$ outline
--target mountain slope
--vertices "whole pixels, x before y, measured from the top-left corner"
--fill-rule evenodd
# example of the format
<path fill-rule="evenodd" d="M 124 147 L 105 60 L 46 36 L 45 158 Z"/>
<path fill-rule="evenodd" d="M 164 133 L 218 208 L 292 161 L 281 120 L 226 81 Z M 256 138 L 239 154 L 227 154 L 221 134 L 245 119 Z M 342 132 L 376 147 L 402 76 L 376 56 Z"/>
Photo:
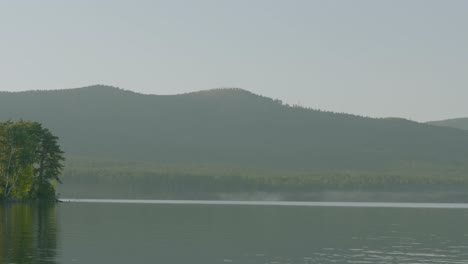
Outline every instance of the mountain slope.
<path fill-rule="evenodd" d="M 434 125 L 436 126 L 449 127 L 461 129 L 466 130 L 468 130 L 468 118 L 455 118 L 457 119 L 452 119 L 437 121 L 428 122 L 428 124 Z"/>
<path fill-rule="evenodd" d="M 21 118 L 41 122 L 59 136 L 65 151 L 70 156 L 82 156 L 128 160 L 142 160 L 152 162 L 189 163 L 210 163 L 233 164 L 241 166 L 305 170 L 358 169 L 376 169 L 392 167 L 398 164 L 431 163 L 443 166 L 460 164 L 468 161 L 468 132 L 455 129 L 422 124 L 402 119 L 375 119 L 286 106 L 277 101 L 239 89 L 222 89 L 167 96 L 145 95 L 106 86 L 92 86 L 78 89 L 51 91 L 33 91 L 13 93 L 0 92 L 0 120 Z"/>

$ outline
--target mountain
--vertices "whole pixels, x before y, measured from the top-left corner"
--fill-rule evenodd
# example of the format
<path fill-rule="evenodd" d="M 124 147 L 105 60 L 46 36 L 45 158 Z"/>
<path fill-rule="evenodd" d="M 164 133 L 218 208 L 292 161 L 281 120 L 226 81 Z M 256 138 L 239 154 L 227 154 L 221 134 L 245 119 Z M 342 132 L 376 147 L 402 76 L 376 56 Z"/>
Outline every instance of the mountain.
<path fill-rule="evenodd" d="M 83 157 L 166 163 L 200 164 L 204 163 L 229 164 L 244 167 L 271 168 L 290 170 L 364 170 L 390 168 L 404 164 L 429 164 L 439 166 L 454 166 L 468 162 L 468 132 L 456 129 L 429 125 L 396 118 L 378 119 L 315 110 L 285 105 L 281 102 L 240 89 L 218 89 L 175 95 L 146 95 L 107 86 L 98 85 L 81 88 L 61 90 L 14 92 L 0 92 L 0 120 L 23 119 L 41 122 L 60 138 L 63 147 L 69 157 Z"/>
<path fill-rule="evenodd" d="M 468 130 L 468 118 L 455 118 L 457 119 L 452 119 L 437 121 L 428 122 L 428 124 L 434 125 L 436 126 L 449 127 L 461 129 L 466 130 Z"/>

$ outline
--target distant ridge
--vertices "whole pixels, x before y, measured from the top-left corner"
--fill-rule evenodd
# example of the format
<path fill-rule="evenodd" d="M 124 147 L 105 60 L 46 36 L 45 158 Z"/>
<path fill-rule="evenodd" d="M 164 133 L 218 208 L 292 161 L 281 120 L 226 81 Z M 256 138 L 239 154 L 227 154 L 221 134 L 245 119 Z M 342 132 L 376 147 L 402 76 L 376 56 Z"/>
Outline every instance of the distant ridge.
<path fill-rule="evenodd" d="M 1 93 L 12 94 L 22 94 L 39 93 L 60 92 L 64 92 L 85 91 L 121 91 L 132 92 L 132 91 L 123 89 L 118 87 L 106 85 L 89 85 L 91 86 L 87 86 L 75 88 L 54 89 L 50 89 L 34 90 L 35 89 L 24 91 L 0 91 L 0 95 Z"/>
<path fill-rule="evenodd" d="M 383 118 L 379 119 L 327 112 L 287 105 L 279 101 L 238 88 L 215 89 L 176 95 L 146 95 L 110 86 L 96 85 L 80 88 L 59 90 L 16 92 L 0 92 L 0 120 L 13 119 L 24 119 L 41 122 L 61 138 L 63 147 L 69 156 L 82 156 L 131 160 L 143 160 L 152 162 L 233 164 L 237 166 L 305 170 L 332 170 L 389 168 L 402 164 L 431 164 L 450 165 L 468 162 L 468 132 L 452 128 L 438 127 L 397 118 Z"/>
<path fill-rule="evenodd" d="M 53 93 L 57 92 L 61 93 L 80 92 L 78 93 L 89 92 L 100 92 L 117 93 L 115 92 L 124 93 L 130 93 L 139 95 L 160 96 L 172 96 L 189 95 L 212 96 L 240 95 L 262 97 L 262 96 L 241 88 L 232 87 L 220 88 L 216 88 L 203 90 L 184 93 L 168 95 L 148 94 L 140 93 L 114 86 L 108 85 L 92 85 L 81 87 L 76 88 L 54 89 L 18 91 L 0 91 L 0 94 L 22 94 Z"/>
<path fill-rule="evenodd" d="M 438 121 L 433 121 L 427 123 L 435 126 L 448 127 L 456 128 L 466 130 L 468 130 L 468 118 L 456 118 L 454 119 L 450 119 Z"/>

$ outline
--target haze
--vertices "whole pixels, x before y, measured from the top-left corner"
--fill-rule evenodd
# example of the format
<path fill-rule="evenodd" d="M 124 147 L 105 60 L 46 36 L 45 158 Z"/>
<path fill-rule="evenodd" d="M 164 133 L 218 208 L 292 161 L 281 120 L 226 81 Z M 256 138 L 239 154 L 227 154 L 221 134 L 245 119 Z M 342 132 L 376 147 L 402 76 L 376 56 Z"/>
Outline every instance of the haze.
<path fill-rule="evenodd" d="M 117 86 L 143 93 L 160 94 L 173 94 L 219 87 L 238 87 L 294 104 L 327 110 L 377 117 L 396 116 L 422 121 L 468 116 L 468 94 L 466 73 L 468 69 L 467 1 L 232 1 L 4 1 L 0 2 L 0 73 L 0 91 L 73 88 L 97 83 Z"/>

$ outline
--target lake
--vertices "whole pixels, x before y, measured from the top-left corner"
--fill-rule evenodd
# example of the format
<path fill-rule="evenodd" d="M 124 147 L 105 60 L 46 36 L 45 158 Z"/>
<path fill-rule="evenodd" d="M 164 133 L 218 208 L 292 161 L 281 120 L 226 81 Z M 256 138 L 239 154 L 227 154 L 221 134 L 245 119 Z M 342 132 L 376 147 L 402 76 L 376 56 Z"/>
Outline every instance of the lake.
<path fill-rule="evenodd" d="M 190 263 L 199 264 L 222 263 L 269 263 L 274 264 L 291 263 L 468 263 L 468 205 L 421 204 L 323 203 L 317 204 L 273 202 L 204 202 L 124 201 L 76 200 L 57 204 L 18 204 L 0 205 L 0 263 L 165 263 Z"/>

